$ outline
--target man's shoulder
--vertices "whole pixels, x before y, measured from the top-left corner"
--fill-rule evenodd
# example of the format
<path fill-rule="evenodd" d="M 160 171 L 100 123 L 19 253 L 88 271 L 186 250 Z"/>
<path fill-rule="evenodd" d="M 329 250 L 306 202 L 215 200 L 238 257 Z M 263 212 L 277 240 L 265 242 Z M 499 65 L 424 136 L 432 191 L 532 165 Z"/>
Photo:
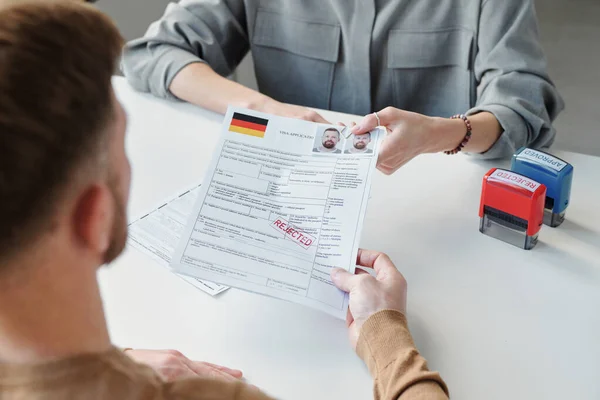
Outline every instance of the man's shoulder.
<path fill-rule="evenodd" d="M 256 389 L 240 380 L 227 381 L 205 378 L 188 378 L 171 382 L 165 382 L 148 366 L 137 363 L 119 350 L 115 350 L 98 356 L 93 364 L 72 364 L 78 372 L 74 379 L 66 380 L 64 384 L 72 386 L 72 392 L 68 388 L 62 388 L 61 393 L 69 393 L 74 398 L 82 398 L 87 392 L 86 399 L 95 400 L 108 398 L 138 400 L 263 400 L 268 400 L 268 397 Z M 51 400 L 58 400 L 60 397 L 43 396 Z M 77 376 L 85 376 L 85 379 L 78 379 Z"/>
<path fill-rule="evenodd" d="M 176 381 L 171 383 L 166 383 L 164 400 L 213 400 L 217 399 L 230 400 L 270 400 L 272 399 L 254 387 L 253 387 L 240 380 L 225 381 L 223 380 L 203 378 L 193 378 Z"/>
<path fill-rule="evenodd" d="M 45 363 L 23 366 L 5 366 L 0 374 L 0 398 L 14 398 L 6 395 L 6 386 L 2 383 L 2 378 L 9 377 L 14 384 L 14 392 L 20 394 L 20 398 L 55 400 L 62 400 L 66 398 L 84 398 L 90 400 L 99 400 L 107 398 L 141 400 L 162 400 L 161 394 L 164 383 L 149 367 L 136 363 L 118 349 L 114 348 L 104 353 L 75 355 L 71 357 Z"/>

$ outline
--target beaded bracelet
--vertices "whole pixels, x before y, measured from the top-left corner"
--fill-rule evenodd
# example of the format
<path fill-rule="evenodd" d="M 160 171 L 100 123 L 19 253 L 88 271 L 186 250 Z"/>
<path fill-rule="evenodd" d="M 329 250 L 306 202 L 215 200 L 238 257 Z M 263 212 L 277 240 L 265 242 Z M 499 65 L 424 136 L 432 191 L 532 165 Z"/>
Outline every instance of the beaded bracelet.
<path fill-rule="evenodd" d="M 460 115 L 455 115 L 450 118 L 453 119 L 462 119 L 466 125 L 467 131 L 465 136 L 461 142 L 455 149 L 447 151 L 443 152 L 448 155 L 452 155 L 456 154 L 461 151 L 464 146 L 468 143 L 471 137 L 472 132 L 472 128 L 470 120 L 464 115 L 462 114 L 458 114 Z"/>

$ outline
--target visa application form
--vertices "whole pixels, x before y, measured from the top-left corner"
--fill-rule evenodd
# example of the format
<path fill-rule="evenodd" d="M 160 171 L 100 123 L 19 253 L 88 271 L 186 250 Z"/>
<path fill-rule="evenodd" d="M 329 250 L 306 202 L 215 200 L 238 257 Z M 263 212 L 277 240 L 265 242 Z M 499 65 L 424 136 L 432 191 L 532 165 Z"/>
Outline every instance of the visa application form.
<path fill-rule="evenodd" d="M 342 127 L 273 116 L 243 109 L 230 108 L 225 116 L 221 136 L 189 220 L 171 262 L 171 267 L 178 273 L 310 306 L 343 319 L 347 315 L 348 297 L 333 285 L 329 275 L 333 267 L 339 267 L 354 273 L 359 241 L 382 134 L 380 130 L 373 131 L 359 144 L 352 134 L 346 140 Z"/>

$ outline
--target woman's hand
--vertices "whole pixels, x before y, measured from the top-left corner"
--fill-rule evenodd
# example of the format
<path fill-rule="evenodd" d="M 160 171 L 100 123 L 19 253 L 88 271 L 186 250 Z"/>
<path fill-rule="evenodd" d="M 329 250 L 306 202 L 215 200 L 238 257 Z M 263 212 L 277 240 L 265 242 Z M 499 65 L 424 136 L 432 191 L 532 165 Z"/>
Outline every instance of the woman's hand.
<path fill-rule="evenodd" d="M 181 99 L 213 111 L 225 114 L 229 105 L 237 106 L 280 116 L 301 119 L 314 122 L 328 123 L 323 117 L 313 110 L 303 107 L 279 102 L 265 95 L 219 75 L 206 63 L 192 63 L 181 70 L 174 78 L 169 88 L 172 94 Z"/>
<path fill-rule="evenodd" d="M 454 119 L 431 117 L 390 107 L 377 112 L 381 125 L 387 129 L 387 134 L 383 142 L 379 155 L 377 168 L 387 175 L 391 174 L 419 154 L 432 153 L 455 149 L 463 140 L 466 134 L 466 124 L 460 119 Z M 482 112 L 468 117 L 472 126 L 472 134 L 470 140 L 462 151 L 474 153 L 482 153 L 488 150 L 498 139 L 503 131 L 501 126 L 493 114 L 486 112 Z M 371 131 L 379 125 L 377 117 L 374 113 L 368 115 L 357 125 L 352 128 L 352 134 L 361 134 Z"/>
<path fill-rule="evenodd" d="M 295 118 L 318 123 L 330 123 L 319 114 L 315 111 L 305 107 L 279 102 L 270 98 L 266 97 L 254 107 L 252 105 L 249 107 L 258 111 L 283 117 Z"/>
<path fill-rule="evenodd" d="M 419 154 L 437 152 L 454 148 L 462 139 L 466 132 L 466 128 L 462 120 L 444 120 L 398 109 L 392 107 L 388 107 L 378 113 L 381 125 L 387 129 L 388 133 L 383 142 L 379 155 L 377 168 L 387 175 L 391 174 Z M 376 128 L 379 124 L 375 114 L 369 114 L 359 124 L 352 128 L 352 134 L 360 134 L 368 132 Z M 446 135 L 439 134 L 445 124 L 441 121 L 446 121 L 448 131 Z"/>

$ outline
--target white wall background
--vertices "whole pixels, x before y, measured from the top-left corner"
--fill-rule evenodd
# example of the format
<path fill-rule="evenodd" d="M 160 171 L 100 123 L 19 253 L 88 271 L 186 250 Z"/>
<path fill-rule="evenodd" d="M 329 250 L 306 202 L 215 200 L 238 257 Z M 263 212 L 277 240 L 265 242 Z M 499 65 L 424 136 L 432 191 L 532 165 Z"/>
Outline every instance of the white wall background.
<path fill-rule="evenodd" d="M 562 149 L 600 156 L 600 0 L 536 0 L 542 40 L 549 62 L 550 75 L 557 85 L 566 102 L 566 110 L 561 114 L 556 122 L 558 136 L 554 147 Z M 160 17 L 169 1 L 165 0 L 98 0 L 98 7 L 113 17 L 128 40 L 142 35 L 150 22 Z M 242 63 L 235 77 L 238 81 L 248 86 L 255 87 L 254 77 L 251 60 L 247 59 Z"/>

